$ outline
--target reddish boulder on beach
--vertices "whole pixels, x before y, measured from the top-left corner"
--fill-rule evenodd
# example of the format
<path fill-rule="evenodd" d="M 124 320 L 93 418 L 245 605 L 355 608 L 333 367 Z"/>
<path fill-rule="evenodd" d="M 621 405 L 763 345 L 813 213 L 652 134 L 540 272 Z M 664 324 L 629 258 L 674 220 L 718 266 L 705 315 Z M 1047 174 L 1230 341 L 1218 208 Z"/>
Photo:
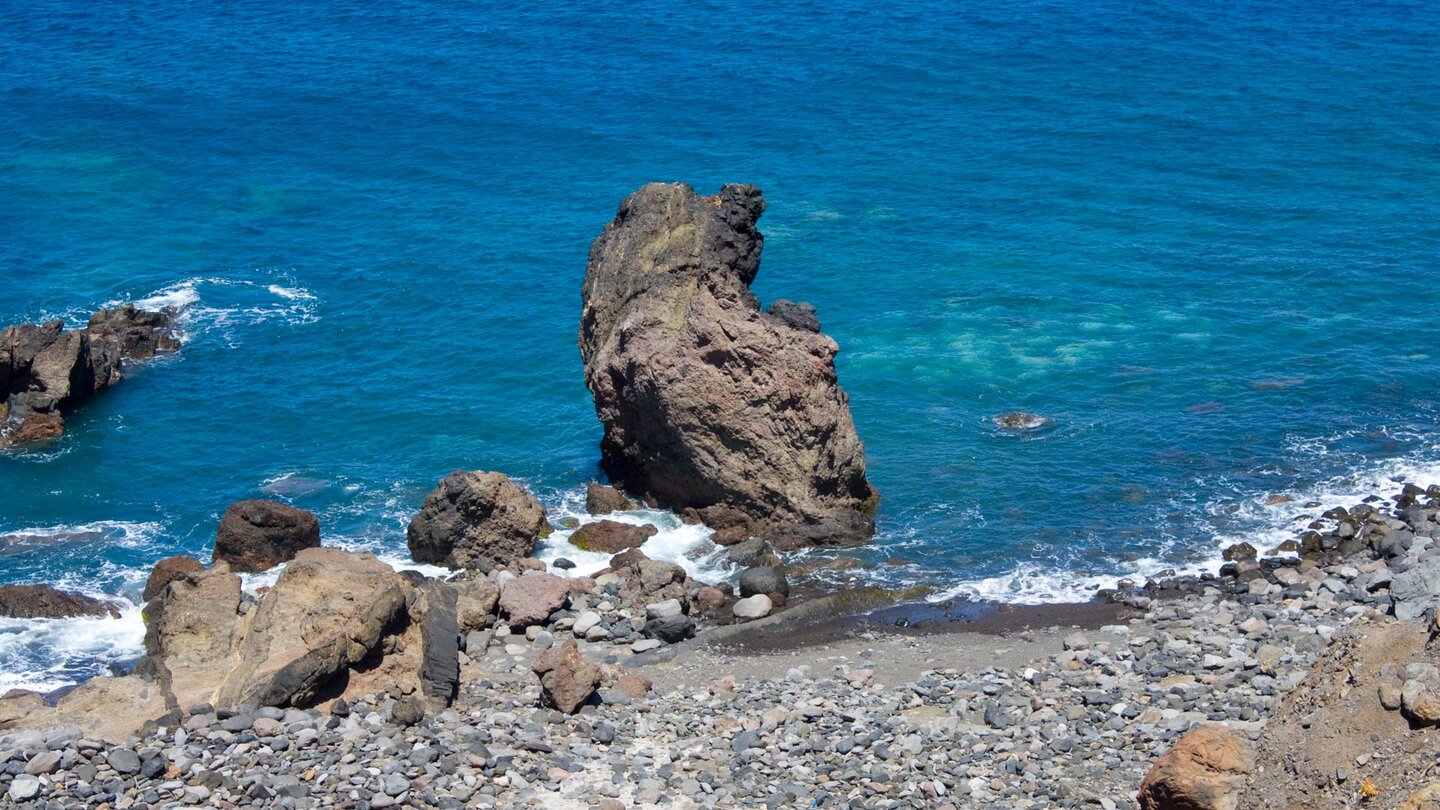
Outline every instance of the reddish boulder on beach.
<path fill-rule="evenodd" d="M 277 502 L 264 500 L 246 500 L 230 505 L 219 524 L 213 560 L 229 562 L 231 570 L 238 572 L 261 572 L 292 559 L 303 549 L 320 547 L 321 542 L 318 520 L 312 513 Z"/>
<path fill-rule="evenodd" d="M 603 675 L 599 667 L 586 661 L 580 654 L 575 641 L 571 639 L 561 646 L 549 650 L 536 657 L 532 670 L 540 677 L 544 701 L 561 712 L 573 715 L 600 688 Z"/>
<path fill-rule="evenodd" d="M 499 600 L 499 607 L 513 625 L 522 627 L 542 623 L 555 611 L 564 606 L 570 594 L 569 580 L 547 573 L 531 572 L 507 583 L 502 589 Z"/>
<path fill-rule="evenodd" d="M 1202 725 L 1185 734 L 1166 754 L 1156 761 L 1142 782 L 1137 799 L 1142 810 L 1236 810 L 1239 790 L 1244 776 L 1255 769 L 1255 755 L 1248 741 L 1223 726 Z"/>

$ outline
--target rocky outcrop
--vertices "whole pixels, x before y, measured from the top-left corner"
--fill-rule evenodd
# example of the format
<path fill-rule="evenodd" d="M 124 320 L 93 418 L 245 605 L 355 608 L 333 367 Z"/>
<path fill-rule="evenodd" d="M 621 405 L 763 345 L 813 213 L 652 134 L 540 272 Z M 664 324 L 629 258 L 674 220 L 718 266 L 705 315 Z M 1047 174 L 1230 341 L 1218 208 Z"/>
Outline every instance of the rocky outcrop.
<path fill-rule="evenodd" d="M 543 699 L 547 704 L 564 713 L 573 714 L 595 694 L 602 682 L 602 672 L 599 667 L 584 660 L 578 650 L 576 642 L 572 639 L 560 646 L 544 652 L 536 658 L 533 667 L 541 682 Z"/>
<path fill-rule="evenodd" d="M 242 572 L 261 572 L 293 559 L 300 550 L 319 547 L 321 541 L 318 520 L 312 513 L 277 502 L 264 500 L 245 500 L 231 505 L 225 512 L 220 522 L 214 552 L 214 561 L 226 561 L 232 570 Z"/>
<path fill-rule="evenodd" d="M 551 530 L 543 508 L 535 497 L 500 472 L 451 472 L 427 498 L 420 511 L 408 526 L 407 537 L 411 555 L 418 562 L 484 571 L 497 566 L 508 566 L 532 555 L 537 540 L 549 535 Z"/>
<path fill-rule="evenodd" d="M 153 567 L 142 594 L 142 600 L 148 601 L 159 595 L 171 581 L 204 571 L 204 566 L 198 559 L 185 555 L 177 555 L 162 560 Z"/>
<path fill-rule="evenodd" d="M 611 480 L 626 491 L 716 528 L 719 541 L 763 537 L 779 547 L 858 544 L 871 538 L 878 496 L 866 478 L 863 450 L 835 372 L 836 343 L 818 331 L 812 307 L 778 302 L 772 313 L 763 313 L 749 286 L 758 271 L 762 241 L 755 225 L 765 206 L 758 188 L 729 184 L 713 197 L 701 197 L 684 184 L 649 184 L 624 200 L 617 216 L 591 247 L 579 340 L 588 385 L 604 430 L 601 464 Z"/>
<path fill-rule="evenodd" d="M 0 447 L 41 442 L 56 438 L 63 434 L 65 415 L 99 391 L 121 381 L 124 361 L 153 357 L 157 352 L 172 351 L 180 346 L 172 331 L 173 312 L 148 312 L 128 306 L 102 311 L 92 318 L 92 327 L 67 332 L 60 321 L 6 327 L 0 334 Z"/>
<path fill-rule="evenodd" d="M 586 508 L 588 513 L 594 515 L 603 515 L 618 511 L 634 510 L 638 506 L 616 488 L 600 484 L 596 482 L 591 482 L 587 485 L 586 498 Z"/>
<path fill-rule="evenodd" d="M 1255 770 L 1255 756 L 1249 741 L 1223 726 L 1202 725 L 1189 732 L 1154 764 L 1142 783 L 1137 799 L 1142 810 L 1236 810 L 1239 789 L 1245 776 Z"/>
<path fill-rule="evenodd" d="M 60 590 L 44 585 L 2 585 L 0 589 L 0 617 L 26 619 L 41 618 L 94 617 L 118 617 L 120 612 L 117 606 L 82 594 Z"/>
<path fill-rule="evenodd" d="M 580 527 L 570 536 L 570 542 L 581 550 L 610 554 L 614 554 L 643 545 L 646 540 L 658 533 L 657 529 L 651 525 L 638 526 L 607 520 L 601 520 Z"/>

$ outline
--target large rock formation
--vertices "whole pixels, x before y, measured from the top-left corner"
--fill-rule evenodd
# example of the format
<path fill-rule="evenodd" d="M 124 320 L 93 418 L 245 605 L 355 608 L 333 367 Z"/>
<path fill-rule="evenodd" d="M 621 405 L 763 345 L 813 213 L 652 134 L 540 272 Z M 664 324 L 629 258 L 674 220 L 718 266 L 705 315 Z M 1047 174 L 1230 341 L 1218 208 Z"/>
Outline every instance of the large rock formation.
<path fill-rule="evenodd" d="M 451 472 L 427 497 L 420 511 L 409 525 L 406 537 L 413 560 L 451 567 L 487 571 L 492 567 L 512 565 L 532 555 L 537 539 L 548 536 L 551 530 L 543 508 L 534 496 L 500 472 Z"/>
<path fill-rule="evenodd" d="M 16 444 L 28 444 L 54 439 L 64 432 L 64 415 L 99 391 L 121 381 L 123 361 L 152 357 L 158 352 L 173 351 L 180 345 L 173 332 L 173 312 L 147 312 L 129 305 L 95 314 L 88 328 L 67 332 L 60 321 L 6 327 L 0 334 L 0 447 Z"/>
<path fill-rule="evenodd" d="M 727 184 L 717 196 L 701 197 L 684 184 L 650 184 L 623 200 L 618 215 L 591 247 L 579 340 L 588 385 L 604 428 L 601 466 L 621 489 L 715 527 L 721 542 L 760 536 L 780 547 L 863 543 L 871 536 L 878 495 L 867 481 L 863 452 L 835 371 L 836 342 L 818 331 L 811 307 L 785 302 L 766 314 L 749 288 L 759 268 L 762 238 L 755 225 L 765 206 L 758 188 Z"/>
<path fill-rule="evenodd" d="M 261 572 L 292 559 L 303 549 L 319 547 L 321 541 L 318 520 L 312 513 L 277 502 L 264 500 L 245 500 L 233 504 L 225 511 L 218 528 L 213 560 L 227 562 L 233 570 L 243 572 Z"/>

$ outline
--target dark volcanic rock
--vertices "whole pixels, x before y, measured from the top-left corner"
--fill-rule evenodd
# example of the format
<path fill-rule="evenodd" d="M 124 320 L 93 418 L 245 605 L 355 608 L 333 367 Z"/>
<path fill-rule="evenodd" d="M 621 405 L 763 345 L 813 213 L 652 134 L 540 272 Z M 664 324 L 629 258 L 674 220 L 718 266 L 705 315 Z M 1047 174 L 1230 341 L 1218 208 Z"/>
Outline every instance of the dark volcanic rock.
<path fill-rule="evenodd" d="M 456 568 L 488 570 L 492 567 L 510 565 L 532 555 L 537 539 L 547 536 L 551 530 L 543 508 L 535 497 L 500 472 L 451 472 L 427 498 L 420 511 L 409 525 L 407 535 L 411 555 L 417 562 L 438 564 Z"/>
<path fill-rule="evenodd" d="M 86 329 L 65 331 L 60 321 L 6 327 L 0 334 L 0 446 L 35 443 L 59 437 L 64 431 L 64 414 L 103 389 L 121 381 L 123 359 L 153 356 L 156 349 L 175 350 L 179 344 L 170 331 L 171 313 L 150 313 L 128 305 L 96 314 Z"/>
<path fill-rule="evenodd" d="M 569 541 L 581 550 L 612 554 L 639 547 L 649 538 L 658 533 L 656 527 L 648 525 L 640 526 L 631 525 L 608 520 L 602 520 L 579 527 L 571 536 Z"/>
<path fill-rule="evenodd" d="M 591 481 L 587 486 L 586 501 L 587 512 L 593 515 L 603 515 L 618 511 L 625 511 L 637 508 L 635 504 L 616 488 L 599 484 Z"/>
<path fill-rule="evenodd" d="M 45 585 L 0 585 L 0 616 L 8 618 L 59 618 L 81 616 L 106 617 L 119 617 L 119 611 L 116 606 L 79 593 L 63 591 Z"/>
<path fill-rule="evenodd" d="M 89 319 L 88 330 L 94 338 L 111 338 L 119 348 L 121 356 L 127 359 L 144 359 L 153 357 L 157 354 L 177 351 L 180 347 L 180 342 L 174 331 L 174 313 L 170 310 L 155 312 L 138 309 L 132 304 L 125 304 L 118 307 L 100 310 Z"/>
<path fill-rule="evenodd" d="M 771 596 L 778 594 L 783 597 L 789 597 L 789 588 L 788 581 L 783 568 L 767 566 L 757 566 L 744 570 L 739 579 L 739 588 L 741 597 L 748 597 L 758 594 L 763 594 Z"/>
<path fill-rule="evenodd" d="M 155 565 L 148 579 L 142 595 L 143 600 L 149 601 L 162 592 L 167 585 L 176 579 L 204 571 L 204 566 L 198 559 L 185 555 L 177 555 L 162 560 Z"/>
<path fill-rule="evenodd" d="M 422 691 L 430 705 L 449 706 L 457 694 L 459 685 L 459 628 L 457 609 L 458 593 L 456 587 L 433 580 L 427 580 L 418 587 L 419 597 L 411 608 L 412 621 L 418 622 L 423 642 L 423 659 L 419 672 Z"/>
<path fill-rule="evenodd" d="M 821 333 L 821 327 L 815 307 L 807 302 L 793 302 L 783 299 L 779 299 L 771 303 L 768 313 L 788 326 L 792 328 L 815 333 Z"/>
<path fill-rule="evenodd" d="M 701 197 L 684 184 L 649 184 L 624 200 L 616 218 L 592 246 L 585 284 L 580 343 L 588 383 L 603 427 L 602 467 L 622 489 L 733 534 L 735 529 L 786 547 L 860 543 L 870 539 L 878 496 L 866 479 L 863 451 L 835 372 L 836 342 L 814 330 L 798 304 L 764 314 L 749 287 L 757 272 L 763 240 L 755 225 L 765 206 L 758 188 L 727 184 L 716 197 Z"/>
<path fill-rule="evenodd" d="M 317 519 L 310 512 L 272 501 L 248 500 L 232 504 L 226 511 L 220 523 L 214 553 L 214 561 L 227 561 L 235 572 L 260 572 L 292 559 L 302 549 L 320 547 L 320 531 Z"/>

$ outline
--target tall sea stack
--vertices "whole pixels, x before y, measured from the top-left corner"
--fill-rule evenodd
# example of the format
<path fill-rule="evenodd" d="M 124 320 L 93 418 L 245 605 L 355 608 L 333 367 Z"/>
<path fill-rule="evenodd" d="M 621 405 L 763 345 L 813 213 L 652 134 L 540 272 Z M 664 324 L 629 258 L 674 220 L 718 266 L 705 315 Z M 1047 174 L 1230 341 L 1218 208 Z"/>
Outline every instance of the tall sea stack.
<path fill-rule="evenodd" d="M 592 245 L 583 293 L 584 304 L 579 339 L 587 382 L 604 429 L 601 466 L 616 484 L 632 494 L 715 527 L 720 542 L 737 542 L 754 535 L 782 548 L 863 543 L 872 536 L 878 495 L 867 481 L 863 451 L 835 371 L 836 342 L 821 332 L 812 307 L 781 301 L 764 313 L 749 286 L 758 271 L 763 238 L 755 226 L 766 205 L 759 190 L 751 185 L 726 185 L 716 196 L 702 197 L 686 184 L 646 184 L 622 202 L 618 215 Z"/>

